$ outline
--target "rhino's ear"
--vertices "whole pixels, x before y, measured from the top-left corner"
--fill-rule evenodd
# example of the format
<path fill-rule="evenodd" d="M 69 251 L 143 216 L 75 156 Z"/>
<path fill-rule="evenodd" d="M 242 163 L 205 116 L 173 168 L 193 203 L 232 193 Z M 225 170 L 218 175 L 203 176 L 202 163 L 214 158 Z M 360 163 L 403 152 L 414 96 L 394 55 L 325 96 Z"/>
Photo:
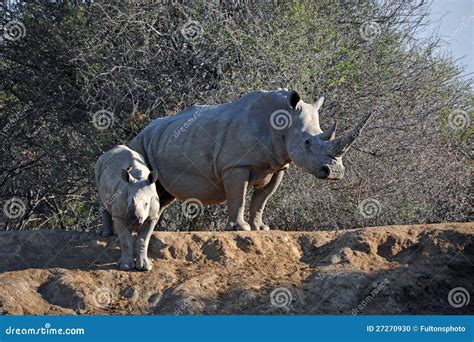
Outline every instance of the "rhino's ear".
<path fill-rule="evenodd" d="M 132 181 L 132 176 L 130 174 L 128 169 L 122 169 L 121 173 L 121 177 L 123 181 L 127 183 L 131 183 Z"/>
<path fill-rule="evenodd" d="M 324 104 L 325 98 L 326 97 L 322 96 L 316 101 L 315 100 L 314 107 L 316 111 L 319 111 L 323 104 Z"/>
<path fill-rule="evenodd" d="M 300 95 L 295 91 L 294 90 L 290 90 L 288 96 L 288 103 L 291 108 L 296 109 L 297 105 L 301 99 Z"/>
<path fill-rule="evenodd" d="M 157 171 L 151 171 L 148 176 L 148 181 L 150 185 L 155 183 L 157 181 L 158 177 Z"/>

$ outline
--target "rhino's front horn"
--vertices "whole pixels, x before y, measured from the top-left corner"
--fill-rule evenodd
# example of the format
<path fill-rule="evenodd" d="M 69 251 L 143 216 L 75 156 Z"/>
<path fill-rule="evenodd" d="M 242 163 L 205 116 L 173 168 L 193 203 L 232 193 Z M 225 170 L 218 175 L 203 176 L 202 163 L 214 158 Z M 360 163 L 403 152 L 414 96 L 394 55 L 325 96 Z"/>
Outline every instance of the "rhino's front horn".
<path fill-rule="evenodd" d="M 352 144 L 359 135 L 369 119 L 372 115 L 371 113 L 362 118 L 361 121 L 351 130 L 346 132 L 340 137 L 336 139 L 331 141 L 331 154 L 335 157 L 339 157 L 346 153 Z"/>
<path fill-rule="evenodd" d="M 337 126 L 337 121 L 335 121 L 331 127 L 325 131 L 319 134 L 320 139 L 324 141 L 330 141 L 335 139 L 336 130 Z"/>

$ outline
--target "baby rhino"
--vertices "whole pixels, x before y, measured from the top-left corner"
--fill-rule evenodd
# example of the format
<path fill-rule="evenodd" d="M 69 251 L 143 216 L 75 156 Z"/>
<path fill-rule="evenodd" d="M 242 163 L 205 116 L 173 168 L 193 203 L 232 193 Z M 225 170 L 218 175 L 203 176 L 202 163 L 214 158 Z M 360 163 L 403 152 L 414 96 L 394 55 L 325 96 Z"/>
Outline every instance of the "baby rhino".
<path fill-rule="evenodd" d="M 155 184 L 157 177 L 156 171 L 150 171 L 146 165 L 141 155 L 125 146 L 119 145 L 106 152 L 98 159 L 95 169 L 95 175 L 102 209 L 102 236 L 112 235 L 114 230 L 119 237 L 122 255 L 117 264 L 120 269 L 125 270 L 135 269 L 148 271 L 152 269 L 152 265 L 147 256 L 147 251 L 150 237 L 158 220 L 160 207 L 159 200 Z M 138 244 L 135 244 L 132 235 L 132 230 L 138 230 Z"/>

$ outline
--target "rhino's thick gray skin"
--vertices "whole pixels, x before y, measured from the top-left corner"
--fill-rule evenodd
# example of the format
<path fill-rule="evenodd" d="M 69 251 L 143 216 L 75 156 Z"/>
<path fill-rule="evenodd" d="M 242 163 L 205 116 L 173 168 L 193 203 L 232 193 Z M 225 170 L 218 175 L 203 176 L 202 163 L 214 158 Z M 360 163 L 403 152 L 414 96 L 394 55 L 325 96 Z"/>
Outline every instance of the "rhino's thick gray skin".
<path fill-rule="evenodd" d="M 102 230 L 102 235 L 112 235 L 112 225 L 120 240 L 122 255 L 117 264 L 121 270 L 126 270 L 136 268 L 140 270 L 152 270 L 152 265 L 147 256 L 149 240 L 159 217 L 160 205 L 155 183 L 157 178 L 157 172 L 150 172 L 143 159 L 138 153 L 123 145 L 119 145 L 106 152 L 98 159 L 95 169 L 95 173 L 102 210 L 103 225 Z M 132 228 L 139 228 L 138 237 L 138 244 L 135 244 L 132 235 Z"/>
<path fill-rule="evenodd" d="M 320 179 L 342 179 L 344 172 L 342 157 L 359 134 L 370 115 L 365 117 L 355 128 L 336 139 L 335 134 L 336 124 L 324 133 L 320 128 L 318 111 L 324 101 L 324 97 L 313 103 L 304 103 L 296 92 L 285 90 L 272 91 L 253 91 L 230 103 L 210 106 L 195 105 L 176 115 L 154 120 L 130 142 L 129 146 L 144 156 L 148 166 L 158 172 L 158 187 L 162 211 L 175 197 L 182 200 L 197 199 L 206 205 L 219 203 L 228 200 L 229 218 L 226 229 L 233 230 L 269 230 L 261 219 L 266 202 L 278 187 L 290 161 Z M 249 185 L 255 189 L 251 198 L 249 224 L 244 219 L 245 195 Z"/>

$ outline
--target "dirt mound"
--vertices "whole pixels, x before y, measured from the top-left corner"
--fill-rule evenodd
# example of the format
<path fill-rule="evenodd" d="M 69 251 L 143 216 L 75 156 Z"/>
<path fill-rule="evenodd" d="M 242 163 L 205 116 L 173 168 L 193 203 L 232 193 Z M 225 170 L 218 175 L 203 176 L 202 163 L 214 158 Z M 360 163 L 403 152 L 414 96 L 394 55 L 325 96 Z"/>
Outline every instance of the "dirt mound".
<path fill-rule="evenodd" d="M 453 224 L 379 227 L 340 231 L 306 232 L 192 232 L 188 233 L 156 232 L 151 239 L 149 254 L 155 268 L 149 273 L 119 271 L 114 265 L 120 254 L 117 238 L 101 238 L 94 234 L 48 230 L 0 233 L 0 313 L 9 314 L 363 314 L 474 314 L 474 299 L 467 301 L 469 295 L 474 296 L 474 223 L 451 223 Z"/>

